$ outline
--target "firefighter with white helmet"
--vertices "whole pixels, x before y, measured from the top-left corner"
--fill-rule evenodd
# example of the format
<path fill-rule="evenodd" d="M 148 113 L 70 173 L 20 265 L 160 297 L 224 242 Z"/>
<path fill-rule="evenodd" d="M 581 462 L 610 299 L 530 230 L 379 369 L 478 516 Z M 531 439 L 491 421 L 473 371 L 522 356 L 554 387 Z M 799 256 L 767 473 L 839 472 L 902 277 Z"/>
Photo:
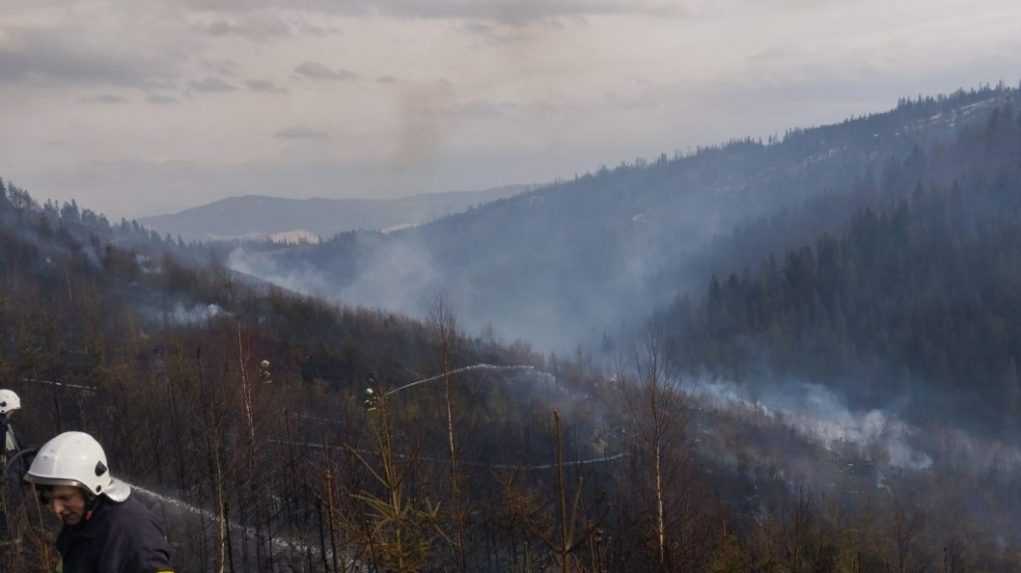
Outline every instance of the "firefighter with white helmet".
<path fill-rule="evenodd" d="M 0 389 L 0 446 L 4 451 L 0 453 L 0 458 L 6 463 L 7 456 L 16 454 L 20 448 L 13 430 L 10 426 L 10 419 L 14 412 L 21 409 L 21 402 L 19 396 L 14 392 L 8 389 Z"/>
<path fill-rule="evenodd" d="M 9 536 L 8 525 L 8 476 L 7 472 L 9 460 L 16 459 L 20 447 L 10 422 L 10 418 L 21 406 L 20 399 L 16 393 L 8 389 L 0 389 L 0 539 L 5 539 Z M 23 464 L 18 467 L 23 471 Z"/>
<path fill-rule="evenodd" d="M 57 548 L 62 556 L 62 573 L 89 573 L 129 571 L 143 573 L 171 572 L 169 547 L 160 523 L 145 506 L 131 495 L 130 486 L 112 477 L 103 447 L 90 435 L 82 432 L 65 432 L 53 438 L 39 450 L 24 479 L 35 485 L 41 499 L 64 523 L 57 541 Z"/>

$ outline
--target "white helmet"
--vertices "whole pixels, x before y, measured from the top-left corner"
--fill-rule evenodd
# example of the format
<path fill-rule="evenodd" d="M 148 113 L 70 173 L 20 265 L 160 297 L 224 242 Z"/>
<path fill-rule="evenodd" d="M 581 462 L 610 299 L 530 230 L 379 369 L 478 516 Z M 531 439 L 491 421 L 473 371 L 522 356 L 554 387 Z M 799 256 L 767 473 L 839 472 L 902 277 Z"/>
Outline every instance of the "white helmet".
<path fill-rule="evenodd" d="M 105 495 L 115 501 L 124 501 L 130 494 L 130 488 L 124 483 L 111 477 L 105 453 L 102 447 L 90 434 L 72 431 L 60 434 L 44 444 L 35 457 L 25 477 L 26 481 L 39 485 L 82 487 L 94 495 Z"/>
<path fill-rule="evenodd" d="M 0 415 L 9 413 L 20 409 L 21 405 L 20 399 L 16 393 L 7 389 L 0 389 Z"/>

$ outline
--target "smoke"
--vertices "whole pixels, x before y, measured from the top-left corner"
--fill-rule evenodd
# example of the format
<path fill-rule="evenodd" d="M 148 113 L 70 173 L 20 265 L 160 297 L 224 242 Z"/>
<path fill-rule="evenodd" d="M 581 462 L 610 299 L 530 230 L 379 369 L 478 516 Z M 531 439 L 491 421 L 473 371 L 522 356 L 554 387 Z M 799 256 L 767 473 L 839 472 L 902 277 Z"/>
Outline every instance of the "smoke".
<path fill-rule="evenodd" d="M 794 430 L 799 434 L 831 451 L 853 446 L 866 459 L 901 469 L 924 470 L 933 466 L 933 457 L 921 448 L 919 430 L 897 418 L 893 413 L 881 410 L 853 411 L 833 391 L 816 384 L 795 382 L 752 389 L 732 383 L 720 381 L 697 380 L 683 385 L 681 390 L 705 407 L 716 409 L 741 409 L 754 412 Z"/>
<path fill-rule="evenodd" d="M 242 246 L 235 248 L 228 257 L 227 265 L 231 270 L 257 277 L 291 291 L 340 303 L 385 309 L 423 318 L 436 293 L 445 292 L 460 312 L 463 297 L 446 290 L 445 279 L 437 269 L 430 252 L 407 241 L 391 240 L 379 245 L 368 241 L 356 249 L 365 249 L 365 253 L 358 253 L 343 261 L 340 269 L 319 268 L 299 255 L 291 257 L 292 251 L 268 252 L 255 251 Z"/>
<path fill-rule="evenodd" d="M 444 140 L 452 131 L 452 116 L 449 111 L 454 106 L 455 96 L 453 85 L 448 81 L 442 80 L 434 83 L 402 85 L 397 116 L 400 121 L 396 149 L 394 153 L 393 162 L 397 168 L 402 170 L 430 162 L 442 148 Z"/>
<path fill-rule="evenodd" d="M 427 250 L 408 241 L 398 241 L 390 242 L 375 254 L 350 285 L 338 289 L 334 288 L 333 295 L 343 302 L 381 308 L 422 317 L 430 301 L 429 294 L 437 292 L 444 279 L 437 270 L 432 257 Z"/>
<path fill-rule="evenodd" d="M 232 250 L 228 257 L 227 265 L 231 270 L 260 278 L 283 288 L 306 295 L 325 297 L 332 292 L 331 282 L 324 273 L 305 261 L 297 262 L 295 257 L 289 257 L 289 263 L 285 268 L 269 253 L 258 252 L 247 249 L 242 245 Z"/>
<path fill-rule="evenodd" d="M 1021 469 L 1021 449 L 1009 441 L 981 438 L 970 434 L 960 429 L 938 425 L 931 428 L 927 428 L 924 435 L 925 442 L 941 453 L 941 464 L 956 470 L 964 470 L 971 474 L 999 475 L 1003 477 L 1010 477 Z"/>
<path fill-rule="evenodd" d="M 791 429 L 800 436 L 835 454 L 846 454 L 849 447 L 861 458 L 878 466 L 899 470 L 935 472 L 1011 481 L 1021 469 L 1021 449 L 1011 441 L 976 435 L 948 424 L 947 420 L 934 420 L 922 426 L 910 424 L 899 417 L 892 409 L 852 410 L 839 395 L 821 385 L 796 381 L 748 386 L 720 380 L 699 379 L 683 383 L 681 389 L 699 409 L 756 416 Z"/>
<path fill-rule="evenodd" d="M 176 324 L 183 325 L 191 325 L 204 323 L 224 313 L 223 309 L 218 305 L 214 304 L 202 305 L 195 305 L 188 307 L 181 303 L 177 303 L 167 317 L 171 321 Z"/>
<path fill-rule="evenodd" d="M 191 326 L 200 325 L 221 316 L 230 316 L 229 312 L 216 304 L 190 303 L 177 301 L 172 307 L 159 307 L 146 303 L 138 303 L 137 307 L 139 311 L 146 320 L 154 323 L 177 326 Z"/>

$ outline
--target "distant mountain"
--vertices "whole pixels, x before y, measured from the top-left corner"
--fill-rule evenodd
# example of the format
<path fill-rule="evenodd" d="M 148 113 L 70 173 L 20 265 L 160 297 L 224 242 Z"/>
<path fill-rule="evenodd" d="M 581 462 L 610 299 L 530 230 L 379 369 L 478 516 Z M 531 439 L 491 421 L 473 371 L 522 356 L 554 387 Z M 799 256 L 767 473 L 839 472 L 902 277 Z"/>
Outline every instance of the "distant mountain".
<path fill-rule="evenodd" d="M 419 225 L 487 202 L 512 196 L 532 188 L 526 185 L 513 185 L 479 191 L 432 193 L 392 199 L 290 199 L 255 195 L 229 198 L 176 213 L 138 219 L 143 225 L 158 232 L 193 240 L 262 239 L 271 238 L 279 242 L 316 241 L 318 237 L 328 238 L 338 233 L 357 229 L 387 231 Z"/>
<path fill-rule="evenodd" d="M 551 349 L 570 350 L 578 343 L 598 341 L 623 323 L 636 321 L 679 296 L 702 291 L 712 274 L 737 270 L 846 223 L 858 208 L 887 201 L 918 184 L 948 184 L 970 171 L 995 173 L 998 166 L 1017 160 L 992 148 L 979 154 L 969 149 L 949 156 L 947 146 L 986 128 L 992 116 L 1018 103 L 1018 90 L 999 87 L 903 101 L 891 111 L 810 129 L 795 129 L 765 142 L 747 139 L 701 149 L 689 155 L 627 163 L 508 198 L 422 226 L 393 233 L 346 233 L 320 245 L 265 252 L 237 251 L 231 259 L 236 268 L 284 284 L 351 302 L 419 313 L 436 293 L 445 292 L 467 326 L 481 328 L 492 322 L 503 334 L 528 339 Z"/>

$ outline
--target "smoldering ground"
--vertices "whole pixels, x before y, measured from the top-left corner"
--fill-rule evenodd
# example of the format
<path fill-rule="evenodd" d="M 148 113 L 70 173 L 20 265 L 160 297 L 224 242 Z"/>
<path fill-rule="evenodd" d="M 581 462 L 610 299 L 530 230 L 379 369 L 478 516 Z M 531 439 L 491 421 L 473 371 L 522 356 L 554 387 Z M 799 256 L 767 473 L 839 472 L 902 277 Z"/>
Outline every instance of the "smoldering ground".
<path fill-rule="evenodd" d="M 1014 474 L 1021 470 L 1021 450 L 1009 438 L 977 434 L 945 420 L 932 420 L 920 423 L 908 422 L 901 414 L 911 406 L 904 400 L 891 401 L 891 408 L 855 409 L 837 391 L 815 383 L 793 380 L 777 383 L 741 384 L 716 378 L 701 378 L 684 382 L 679 386 L 699 410 L 743 413 L 749 417 L 770 421 L 788 428 L 832 453 L 843 455 L 851 451 L 870 463 L 899 470 L 938 472 L 945 469 L 959 470 L 977 476 L 995 473 Z"/>

